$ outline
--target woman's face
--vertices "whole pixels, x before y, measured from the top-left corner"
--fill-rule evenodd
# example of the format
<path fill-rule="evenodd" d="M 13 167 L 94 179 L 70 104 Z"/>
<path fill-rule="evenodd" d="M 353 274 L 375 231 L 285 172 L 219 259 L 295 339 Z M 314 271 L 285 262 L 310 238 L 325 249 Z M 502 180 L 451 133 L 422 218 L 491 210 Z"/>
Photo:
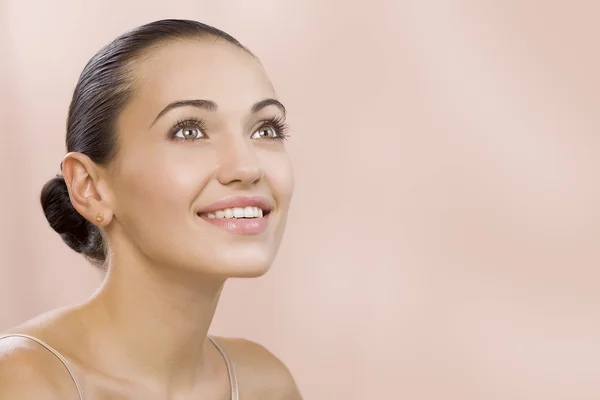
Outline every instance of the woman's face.
<path fill-rule="evenodd" d="M 294 185 L 292 167 L 284 146 L 285 112 L 261 64 L 251 55 L 233 45 L 220 40 L 200 39 L 171 42 L 152 50 L 134 65 L 135 89 L 132 98 L 121 114 L 117 124 L 119 151 L 109 179 L 115 196 L 114 219 L 109 231 L 110 245 L 117 248 L 130 247 L 136 255 L 154 264 L 180 268 L 223 277 L 259 276 L 267 271 L 277 252 L 284 230 Z"/>

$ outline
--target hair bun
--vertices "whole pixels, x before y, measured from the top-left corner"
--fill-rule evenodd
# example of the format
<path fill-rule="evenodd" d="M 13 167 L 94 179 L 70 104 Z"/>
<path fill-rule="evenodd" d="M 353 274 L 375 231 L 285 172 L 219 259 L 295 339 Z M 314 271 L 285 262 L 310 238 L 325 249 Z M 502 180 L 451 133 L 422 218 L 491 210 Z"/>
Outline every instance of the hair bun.
<path fill-rule="evenodd" d="M 49 224 L 61 237 L 66 244 L 77 252 L 83 254 L 92 261 L 96 261 L 100 263 L 104 262 L 105 258 L 104 244 L 100 230 L 81 215 L 77 211 L 71 203 L 66 183 L 61 175 L 58 175 L 47 182 L 42 189 L 40 198 L 42 207 Z"/>

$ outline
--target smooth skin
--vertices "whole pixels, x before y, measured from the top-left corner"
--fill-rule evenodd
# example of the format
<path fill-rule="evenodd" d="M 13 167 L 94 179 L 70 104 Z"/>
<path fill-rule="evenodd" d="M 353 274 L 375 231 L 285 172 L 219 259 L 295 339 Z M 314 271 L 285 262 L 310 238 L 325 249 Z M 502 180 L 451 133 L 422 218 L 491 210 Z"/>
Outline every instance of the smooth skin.
<path fill-rule="evenodd" d="M 252 107 L 265 99 L 278 98 L 260 62 L 244 50 L 218 39 L 181 39 L 160 44 L 134 63 L 134 95 L 117 120 L 118 150 L 117 158 L 107 166 L 97 165 L 81 153 L 69 153 L 63 161 L 63 172 L 74 207 L 87 219 L 102 228 L 111 251 L 109 271 L 99 291 L 87 302 L 45 314 L 9 331 L 31 335 L 47 342 L 69 359 L 82 385 L 85 399 L 128 399 L 227 400 L 231 397 L 225 361 L 206 337 L 225 281 L 232 277 L 257 277 L 267 272 L 275 258 L 285 227 L 294 184 L 291 162 L 275 127 L 264 126 L 263 121 L 273 118 L 285 119 L 285 112 L 273 102 L 257 110 Z M 49 351 L 23 338 L 8 338 L 0 341 L 0 399 L 77 399 L 76 389 L 64 367 Z M 290 372 L 282 362 L 262 346 L 243 339 L 217 338 L 236 366 L 241 400 L 297 400 L 302 399 Z M 267 231 L 254 235 L 238 235 L 206 222 L 197 215 L 198 211 L 227 196 L 264 196 L 273 204 Z M 156 119 L 169 103 L 185 100 L 208 100 L 217 104 L 211 109 L 190 105 L 172 108 Z M 173 125 L 188 119 L 203 120 L 202 130 L 190 122 L 171 136 Z M 99 212 L 105 217 L 100 223 L 95 219 Z"/>

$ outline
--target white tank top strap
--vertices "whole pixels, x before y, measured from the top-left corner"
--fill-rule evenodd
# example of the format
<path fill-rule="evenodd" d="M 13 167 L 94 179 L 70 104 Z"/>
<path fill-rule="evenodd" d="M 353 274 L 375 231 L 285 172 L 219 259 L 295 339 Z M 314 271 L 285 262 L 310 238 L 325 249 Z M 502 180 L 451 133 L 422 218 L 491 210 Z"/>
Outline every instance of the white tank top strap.
<path fill-rule="evenodd" d="M 231 400 L 239 400 L 239 391 L 237 377 L 234 365 L 232 361 L 230 360 L 222 346 L 219 344 L 215 338 L 209 335 L 208 337 L 218 350 L 221 354 L 226 364 L 228 372 L 230 382 L 231 394 Z"/>
<path fill-rule="evenodd" d="M 22 334 L 8 334 L 6 335 L 0 335 L 0 340 L 7 338 L 14 337 L 18 337 L 28 339 L 37 343 L 42 346 L 49 351 L 60 360 L 67 370 L 71 377 L 76 387 L 80 400 L 84 399 L 81 387 L 71 366 L 64 356 L 62 356 L 59 352 L 43 341 L 34 337 L 28 335 Z"/>

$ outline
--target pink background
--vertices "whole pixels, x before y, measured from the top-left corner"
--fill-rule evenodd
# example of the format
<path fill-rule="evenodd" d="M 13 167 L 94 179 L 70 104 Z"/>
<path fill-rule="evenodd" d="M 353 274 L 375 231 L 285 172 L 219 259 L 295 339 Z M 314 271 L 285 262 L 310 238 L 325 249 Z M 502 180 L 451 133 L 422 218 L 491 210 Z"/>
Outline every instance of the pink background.
<path fill-rule="evenodd" d="M 600 3 L 592 1 L 325 1 L 321 0 L 133 1 L 42 1 L 2 0 L 0 10 L 0 331 L 48 309 L 85 299 L 97 288 L 102 276 L 65 245 L 45 222 L 38 200 L 41 186 L 57 172 L 62 158 L 66 112 L 76 80 L 85 63 L 100 47 L 125 30 L 152 20 L 171 17 L 196 19 L 224 29 L 250 47 L 263 61 L 281 97 L 290 110 L 292 137 L 288 147 L 295 163 L 297 187 L 284 244 L 272 271 L 260 279 L 229 282 L 212 333 L 250 338 L 264 344 L 287 362 L 307 399 L 600 399 L 600 34 Z"/>

